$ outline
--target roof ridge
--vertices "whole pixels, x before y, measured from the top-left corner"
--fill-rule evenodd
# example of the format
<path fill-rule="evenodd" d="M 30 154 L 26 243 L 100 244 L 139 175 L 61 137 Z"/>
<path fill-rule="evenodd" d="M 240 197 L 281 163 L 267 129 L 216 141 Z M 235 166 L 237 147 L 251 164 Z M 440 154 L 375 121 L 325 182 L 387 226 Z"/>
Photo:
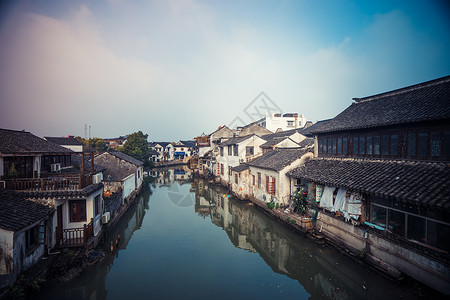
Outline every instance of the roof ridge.
<path fill-rule="evenodd" d="M 352 100 L 354 100 L 356 104 L 363 103 L 369 101 L 380 99 L 385 97 L 390 96 L 401 94 L 412 91 L 424 88 L 450 81 L 450 75 L 444 77 L 424 82 L 409 86 L 405 87 L 374 95 L 361 98 L 352 98 Z"/>

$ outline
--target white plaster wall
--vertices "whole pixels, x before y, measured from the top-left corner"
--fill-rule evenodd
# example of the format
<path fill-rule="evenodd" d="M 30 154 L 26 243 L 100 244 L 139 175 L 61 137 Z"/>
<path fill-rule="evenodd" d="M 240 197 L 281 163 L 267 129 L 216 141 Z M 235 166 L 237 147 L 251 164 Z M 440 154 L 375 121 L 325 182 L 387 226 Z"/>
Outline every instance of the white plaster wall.
<path fill-rule="evenodd" d="M 62 146 L 75 152 L 83 152 L 83 145 L 62 145 Z"/>
<path fill-rule="evenodd" d="M 13 271 L 13 246 L 14 232 L 5 230 L 1 228 L 0 229 L 0 247 L 2 250 L 2 254 L 0 257 L 0 275 L 11 274 Z"/>
<path fill-rule="evenodd" d="M 127 198 L 134 192 L 135 188 L 135 174 L 131 174 L 123 180 L 123 195 L 124 199 Z"/>
<path fill-rule="evenodd" d="M 137 180 L 136 181 L 136 185 L 135 189 L 137 190 L 141 188 L 143 181 L 143 166 L 139 167 L 138 167 L 136 172 L 136 176 Z M 139 172 L 139 177 L 138 175 Z"/>

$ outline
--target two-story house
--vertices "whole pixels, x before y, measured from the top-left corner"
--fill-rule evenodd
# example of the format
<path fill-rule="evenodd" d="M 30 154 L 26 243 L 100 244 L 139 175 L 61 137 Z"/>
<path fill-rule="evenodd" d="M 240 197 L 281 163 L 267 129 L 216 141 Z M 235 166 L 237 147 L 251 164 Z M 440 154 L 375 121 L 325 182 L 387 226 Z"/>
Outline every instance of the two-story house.
<path fill-rule="evenodd" d="M 219 149 L 219 156 L 217 156 L 217 176 L 222 184 L 227 185 L 231 182 L 232 168 L 238 166 L 240 163 L 247 162 L 262 154 L 261 145 L 267 141 L 254 134 L 253 135 L 234 137 L 220 144 Z"/>
<path fill-rule="evenodd" d="M 77 153 L 34 135 L 29 132 L 0 129 L 0 184 L 7 189 L 15 190 L 22 194 L 24 199 L 31 200 L 55 208 L 57 212 L 51 221 L 53 230 L 49 243 L 50 248 L 57 246 L 86 245 L 94 241 L 93 237 L 97 236 L 101 229 L 101 220 L 103 201 L 102 195 L 103 183 L 94 180 L 95 167 L 90 168 L 91 172 L 86 171 L 84 162 L 86 154 L 82 153 L 80 167 L 75 169 L 71 157 Z"/>
<path fill-rule="evenodd" d="M 395 270 L 408 275 L 450 296 L 450 167 L 450 76 L 363 98 L 356 98 L 348 108 L 314 132 L 316 136 L 315 158 L 289 173 L 293 183 L 308 192 L 308 198 L 318 203 L 319 209 L 316 227 L 331 240 L 360 255 L 377 267 L 391 273 Z"/>

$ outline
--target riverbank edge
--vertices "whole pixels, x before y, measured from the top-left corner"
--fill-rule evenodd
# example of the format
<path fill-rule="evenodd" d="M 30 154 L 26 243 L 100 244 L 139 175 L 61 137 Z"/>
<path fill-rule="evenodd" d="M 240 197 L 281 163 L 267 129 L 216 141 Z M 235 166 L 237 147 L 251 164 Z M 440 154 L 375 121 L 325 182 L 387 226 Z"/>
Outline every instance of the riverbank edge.
<path fill-rule="evenodd" d="M 138 198 L 142 191 L 142 185 L 139 190 L 134 192 L 127 200 L 126 204 L 114 218 L 102 228 L 95 238 L 93 242 L 86 246 L 80 247 L 75 247 L 70 249 L 66 248 L 56 252 L 50 252 L 29 269 L 22 273 L 13 285 L 0 291 L 0 300 L 13 299 L 26 299 L 34 293 L 38 293 L 44 284 L 55 282 L 66 282 L 76 278 L 89 267 L 102 261 L 105 257 L 106 253 L 100 247 L 104 241 L 109 231 L 112 231 L 129 209 L 135 206 Z M 64 272 L 61 275 L 59 271 Z"/>
<path fill-rule="evenodd" d="M 282 223 L 293 231 L 313 240 L 320 246 L 326 246 L 332 248 L 360 264 L 366 266 L 381 276 L 399 285 L 414 289 L 417 294 L 425 298 L 440 297 L 445 300 L 445 295 L 434 289 L 401 272 L 394 267 L 359 249 L 352 249 L 338 240 L 337 238 L 324 234 L 313 225 L 308 222 L 298 222 L 306 219 L 313 220 L 308 216 L 304 216 L 291 212 L 285 212 L 283 208 L 276 209 L 274 208 L 269 208 L 265 202 L 253 197 L 242 198 L 237 195 L 225 184 L 215 178 L 205 176 L 195 173 L 195 176 L 218 186 L 225 188 L 230 195 L 243 202 L 251 203 L 259 209 L 263 210 L 270 217 Z M 296 222 L 292 222 L 293 218 Z"/>

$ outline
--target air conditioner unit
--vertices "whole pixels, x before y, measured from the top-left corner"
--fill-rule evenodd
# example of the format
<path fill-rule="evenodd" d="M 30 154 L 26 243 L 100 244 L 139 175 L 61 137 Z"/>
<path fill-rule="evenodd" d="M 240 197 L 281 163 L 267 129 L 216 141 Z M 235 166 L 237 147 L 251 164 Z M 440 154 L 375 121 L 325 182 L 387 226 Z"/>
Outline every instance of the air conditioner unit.
<path fill-rule="evenodd" d="M 95 174 L 93 177 L 93 184 L 97 184 L 101 182 L 102 178 L 102 174 Z"/>
<path fill-rule="evenodd" d="M 105 224 L 109 222 L 110 218 L 110 212 L 105 212 L 102 216 L 102 224 Z"/>
<path fill-rule="evenodd" d="M 61 164 L 59 163 L 54 163 L 56 164 L 51 164 L 51 171 L 54 172 L 59 172 L 61 169 Z"/>

